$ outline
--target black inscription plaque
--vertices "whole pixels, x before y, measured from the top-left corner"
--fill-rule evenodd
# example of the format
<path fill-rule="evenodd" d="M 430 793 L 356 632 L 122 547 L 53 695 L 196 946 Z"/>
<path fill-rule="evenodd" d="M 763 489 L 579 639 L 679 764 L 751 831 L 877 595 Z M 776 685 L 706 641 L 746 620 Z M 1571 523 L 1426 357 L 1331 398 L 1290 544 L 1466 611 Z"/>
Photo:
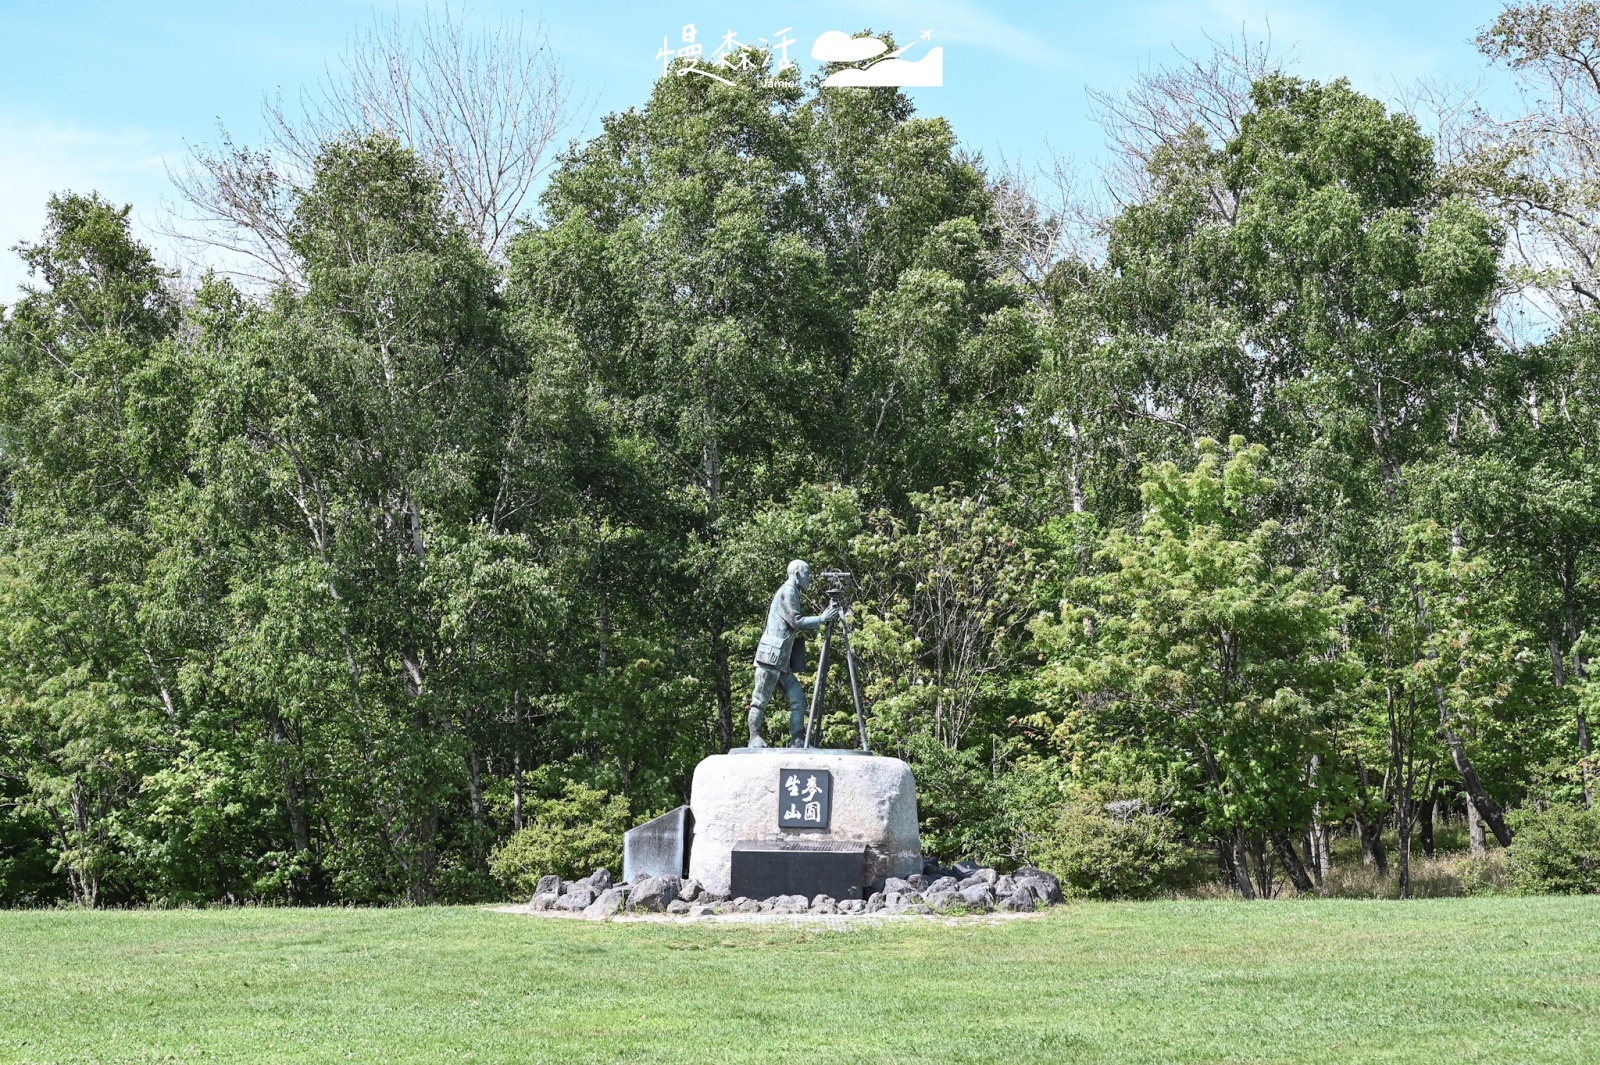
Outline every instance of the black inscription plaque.
<path fill-rule="evenodd" d="M 828 895 L 837 900 L 864 898 L 867 844 L 830 843 L 790 838 L 776 841 L 737 841 L 731 853 L 731 894 L 761 900 L 777 895 L 798 894 L 811 898 L 818 894 Z"/>
<path fill-rule="evenodd" d="M 827 770 L 805 769 L 781 769 L 779 777 L 778 828 L 802 828 L 827 829 L 830 823 L 831 811 L 831 775 Z"/>

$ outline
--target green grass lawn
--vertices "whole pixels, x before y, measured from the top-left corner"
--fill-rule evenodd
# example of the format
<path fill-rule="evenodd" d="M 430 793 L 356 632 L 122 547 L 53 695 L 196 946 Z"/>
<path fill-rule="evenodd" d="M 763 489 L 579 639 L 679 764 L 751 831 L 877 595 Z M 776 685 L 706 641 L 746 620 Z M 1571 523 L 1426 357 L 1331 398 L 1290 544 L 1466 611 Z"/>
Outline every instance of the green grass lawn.
<path fill-rule="evenodd" d="M 531 918 L 470 909 L 0 912 L 0 1061 L 34 1063 L 191 1061 L 266 1062 L 1172 1062 L 1215 1061 L 1600 1062 L 1600 897 L 1568 899 L 1481 898 L 1396 902 L 1180 902 L 1070 905 L 1034 919 L 950 924 L 920 921 L 829 930 L 784 925 L 608 924 Z"/>

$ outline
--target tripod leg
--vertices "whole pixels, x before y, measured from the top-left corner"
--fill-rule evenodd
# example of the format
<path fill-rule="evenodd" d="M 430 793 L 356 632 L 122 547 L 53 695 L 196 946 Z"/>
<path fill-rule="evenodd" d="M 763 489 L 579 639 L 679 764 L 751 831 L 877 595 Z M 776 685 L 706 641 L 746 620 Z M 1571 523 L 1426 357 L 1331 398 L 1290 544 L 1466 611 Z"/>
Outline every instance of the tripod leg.
<path fill-rule="evenodd" d="M 842 642 L 848 673 L 852 697 L 857 716 L 861 747 L 864 752 L 870 753 L 864 719 L 864 713 L 853 653 L 850 647 L 848 624 L 841 615 L 839 622 L 841 629 Z"/>
<path fill-rule="evenodd" d="M 832 636 L 834 631 L 835 621 L 831 620 L 825 625 L 821 651 L 820 651 L 811 707 L 806 724 L 804 746 L 808 748 L 812 746 L 813 725 L 816 721 L 826 686 Z"/>

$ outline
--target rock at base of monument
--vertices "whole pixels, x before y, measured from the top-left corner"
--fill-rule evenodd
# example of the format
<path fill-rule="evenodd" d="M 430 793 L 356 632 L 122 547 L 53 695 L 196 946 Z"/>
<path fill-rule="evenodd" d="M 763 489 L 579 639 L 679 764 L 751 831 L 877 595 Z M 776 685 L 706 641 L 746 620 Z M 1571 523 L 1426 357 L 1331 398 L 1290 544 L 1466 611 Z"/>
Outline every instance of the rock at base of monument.
<path fill-rule="evenodd" d="M 667 905 L 666 912 L 673 915 L 686 915 L 690 912 L 691 908 L 690 904 L 680 899 L 676 899 Z"/>
<path fill-rule="evenodd" d="M 691 918 L 699 918 L 714 915 L 722 912 L 722 907 L 718 904 L 695 903 L 688 906 L 686 915 Z"/>
<path fill-rule="evenodd" d="M 741 913 L 760 913 L 762 908 L 760 902 L 756 900 L 747 898 L 743 898 L 734 904 L 735 911 Z"/>
<path fill-rule="evenodd" d="M 529 912 L 538 912 L 547 911 L 553 908 L 554 904 L 560 897 L 556 892 L 541 892 L 534 895 L 528 905 Z"/>
<path fill-rule="evenodd" d="M 962 889 L 958 894 L 965 906 L 970 910 L 985 912 L 992 907 L 994 900 L 994 895 L 987 884 L 979 884 Z"/>
<path fill-rule="evenodd" d="M 936 912 L 944 912 L 963 908 L 964 904 L 959 894 L 953 890 L 947 889 L 936 891 L 930 889 L 924 896 L 924 903 Z"/>
<path fill-rule="evenodd" d="M 681 806 L 652 820 L 627 831 L 624 835 L 623 856 L 623 880 L 630 883 L 642 876 L 660 877 L 665 876 L 683 877 L 687 874 L 693 828 L 693 816 L 688 806 Z"/>
<path fill-rule="evenodd" d="M 792 894 L 790 895 L 781 895 L 768 899 L 763 904 L 763 909 L 776 914 L 791 915 L 806 913 L 811 908 L 808 900 L 804 895 Z"/>
<path fill-rule="evenodd" d="M 943 876 L 929 884 L 923 895 L 927 895 L 956 890 L 958 886 L 958 882 L 956 878 L 949 876 Z"/>
<path fill-rule="evenodd" d="M 1001 898 L 995 903 L 995 909 L 1000 911 L 1026 913 L 1035 911 L 1036 906 L 1035 899 L 1031 890 L 1025 886 L 1016 889 L 1012 894 Z"/>
<path fill-rule="evenodd" d="M 960 878 L 965 878 L 970 877 L 977 873 L 981 867 L 978 863 L 968 860 L 962 860 L 954 863 L 951 870 L 954 875 Z"/>
<path fill-rule="evenodd" d="M 571 912 L 581 912 L 595 901 L 596 894 L 589 886 L 576 884 L 568 888 L 566 893 L 557 898 L 551 908 L 555 910 Z"/>
<path fill-rule="evenodd" d="M 884 882 L 881 889 L 886 895 L 898 893 L 907 894 L 920 891 L 919 887 L 905 878 L 889 877 Z"/>
<path fill-rule="evenodd" d="M 612 916 L 622 911 L 626 902 L 627 894 L 626 889 L 613 887 L 604 891 L 588 906 L 582 911 L 584 916 L 591 919 L 600 919 Z"/>
<path fill-rule="evenodd" d="M 733 894 L 757 898 L 766 898 L 783 895 L 802 895 L 808 898 L 816 894 L 826 894 L 836 899 L 861 898 L 868 850 L 865 844 L 813 844 L 784 840 L 780 841 L 739 841 L 732 847 L 731 888 Z"/>
<path fill-rule="evenodd" d="M 837 902 L 837 913 L 849 915 L 865 913 L 867 904 L 862 900 L 856 899 L 847 899 Z"/>
<path fill-rule="evenodd" d="M 925 905 L 921 895 L 915 892 L 907 892 L 892 891 L 884 893 L 885 912 L 894 913 L 907 912 L 916 906 Z"/>
<path fill-rule="evenodd" d="M 882 911 L 885 907 L 885 897 L 882 892 L 873 892 L 870 897 L 866 900 L 864 912 L 871 913 Z"/>
<path fill-rule="evenodd" d="M 585 880 L 595 891 L 602 893 L 614 886 L 613 876 L 607 868 L 599 868 L 590 874 Z"/>
<path fill-rule="evenodd" d="M 1012 876 L 1008 875 L 999 875 L 993 885 L 994 892 L 997 897 L 1008 896 L 1012 894 L 1016 889 L 1016 883 Z"/>
<path fill-rule="evenodd" d="M 825 894 L 819 894 L 811 900 L 810 912 L 817 914 L 835 914 L 840 913 L 836 900 Z"/>
<path fill-rule="evenodd" d="M 557 896 L 561 895 L 562 884 L 561 879 L 553 874 L 540 877 L 534 895 L 547 895 Z"/>
<path fill-rule="evenodd" d="M 630 912 L 665 912 L 670 904 L 678 899 L 679 878 L 675 876 L 645 877 L 635 882 L 630 889 L 627 907 Z"/>
<path fill-rule="evenodd" d="M 702 901 L 706 893 L 703 887 L 697 880 L 691 878 L 683 881 L 679 889 L 678 895 L 679 899 L 687 903 Z"/>
<path fill-rule="evenodd" d="M 1058 904 L 1064 902 L 1064 897 L 1061 891 L 1058 878 L 1051 874 L 1033 867 L 1026 866 L 1018 869 L 1012 875 L 1015 882 L 1020 885 L 1026 883 L 1032 888 L 1036 896 L 1050 904 Z"/>

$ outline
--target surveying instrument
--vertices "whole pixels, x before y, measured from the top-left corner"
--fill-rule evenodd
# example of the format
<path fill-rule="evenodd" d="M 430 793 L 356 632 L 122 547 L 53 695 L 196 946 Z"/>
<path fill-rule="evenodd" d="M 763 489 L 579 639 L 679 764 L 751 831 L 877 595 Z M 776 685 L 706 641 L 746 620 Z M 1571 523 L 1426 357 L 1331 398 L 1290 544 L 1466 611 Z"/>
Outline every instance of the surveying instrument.
<path fill-rule="evenodd" d="M 813 729 L 818 720 L 826 689 L 833 640 L 836 629 L 839 633 L 848 674 L 850 690 L 856 714 L 861 747 L 863 753 L 870 753 L 855 658 L 850 646 L 849 626 L 845 616 L 850 598 L 848 589 L 853 579 L 849 571 L 823 571 L 817 575 L 825 582 L 830 607 L 838 609 L 837 616 L 827 622 L 824 629 L 810 710 L 807 719 L 804 747 L 812 747 Z"/>

